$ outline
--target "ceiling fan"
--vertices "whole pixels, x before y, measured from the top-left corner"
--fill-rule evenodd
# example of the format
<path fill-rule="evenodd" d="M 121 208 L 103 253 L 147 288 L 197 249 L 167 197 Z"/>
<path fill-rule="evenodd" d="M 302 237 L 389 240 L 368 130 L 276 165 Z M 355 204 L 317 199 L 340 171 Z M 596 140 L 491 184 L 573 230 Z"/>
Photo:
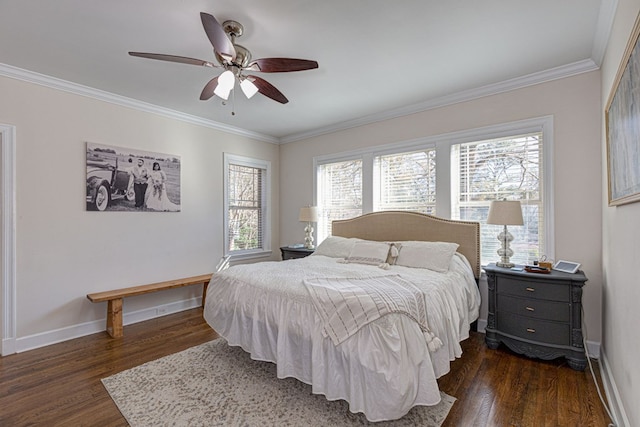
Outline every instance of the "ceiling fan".
<path fill-rule="evenodd" d="M 200 14 L 204 29 L 212 45 L 218 65 L 208 61 L 192 58 L 172 55 L 138 52 L 128 52 L 132 56 L 216 68 L 224 68 L 224 72 L 210 80 L 205 86 L 200 96 L 200 100 L 207 100 L 216 95 L 223 99 L 227 100 L 237 81 L 245 95 L 250 98 L 258 92 L 285 105 L 289 101 L 276 87 L 260 77 L 245 73 L 250 72 L 272 73 L 300 71 L 318 68 L 318 62 L 310 60 L 289 58 L 266 58 L 251 60 L 251 52 L 244 47 L 235 43 L 235 39 L 243 34 L 244 29 L 240 23 L 231 20 L 225 21 L 221 25 L 213 15 L 202 12 Z"/>

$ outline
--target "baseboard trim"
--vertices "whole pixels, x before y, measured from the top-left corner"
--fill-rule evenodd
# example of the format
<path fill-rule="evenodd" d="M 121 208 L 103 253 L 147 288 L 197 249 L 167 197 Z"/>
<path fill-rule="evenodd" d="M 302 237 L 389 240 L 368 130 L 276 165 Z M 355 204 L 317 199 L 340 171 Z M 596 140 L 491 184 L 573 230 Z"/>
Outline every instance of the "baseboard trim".
<path fill-rule="evenodd" d="M 5 356 L 16 353 L 16 342 L 15 338 L 6 338 L 2 340 L 1 356 Z"/>
<path fill-rule="evenodd" d="M 12 352 L 5 354 L 19 353 L 77 338 L 105 331 L 106 317 L 102 319 L 44 332 L 15 339 L 13 345 Z M 123 324 L 128 325 L 183 311 L 201 306 L 202 301 L 201 297 L 197 297 L 191 299 L 174 302 L 137 311 L 123 314 Z M 5 346 L 10 347 L 10 343 L 2 342 L 4 355 Z"/>
<path fill-rule="evenodd" d="M 606 356 L 606 354 L 603 350 L 600 360 L 600 371 L 608 403 L 614 419 L 613 421 L 617 427 L 628 427 L 631 425 L 628 418 L 621 399 L 613 374 L 611 370 L 611 366 Z"/>
<path fill-rule="evenodd" d="M 486 332 L 487 320 L 485 319 L 478 319 L 477 324 L 477 331 L 481 333 L 485 333 Z"/>
<path fill-rule="evenodd" d="M 587 347 L 586 349 L 590 358 L 596 359 L 600 359 L 601 357 L 601 346 L 600 342 L 588 341 L 586 341 L 586 345 Z"/>

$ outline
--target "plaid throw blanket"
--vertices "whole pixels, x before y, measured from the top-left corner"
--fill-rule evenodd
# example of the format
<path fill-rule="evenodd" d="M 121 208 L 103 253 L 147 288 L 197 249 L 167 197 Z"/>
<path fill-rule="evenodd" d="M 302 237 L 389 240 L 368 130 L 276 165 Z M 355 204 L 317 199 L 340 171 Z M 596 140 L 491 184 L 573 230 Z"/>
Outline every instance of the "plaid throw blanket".
<path fill-rule="evenodd" d="M 424 333 L 430 351 L 434 351 L 442 346 L 442 342 L 430 330 L 427 323 L 427 318 L 423 293 L 413 284 L 397 275 L 384 276 L 365 278 L 327 278 L 305 279 L 304 283 L 310 293 L 314 305 L 323 322 L 325 336 L 329 336 L 336 346 L 354 334 L 365 325 L 387 314 L 394 313 L 400 313 L 408 316 L 419 324 Z"/>

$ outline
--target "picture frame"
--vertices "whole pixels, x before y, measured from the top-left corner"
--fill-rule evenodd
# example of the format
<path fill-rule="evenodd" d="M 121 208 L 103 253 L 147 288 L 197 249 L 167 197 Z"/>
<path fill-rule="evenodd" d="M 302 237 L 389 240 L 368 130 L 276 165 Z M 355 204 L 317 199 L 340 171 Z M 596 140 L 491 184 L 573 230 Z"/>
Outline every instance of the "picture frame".
<path fill-rule="evenodd" d="M 181 156 L 170 154 L 146 151 L 129 148 L 86 142 L 86 210 L 100 212 L 181 212 Z"/>
<path fill-rule="evenodd" d="M 640 78 L 640 47 L 638 40 L 640 33 L 640 13 L 636 20 L 628 43 L 620 65 L 605 109 L 606 143 L 608 187 L 608 206 L 617 206 L 640 201 L 640 86 L 638 82 Z"/>
<path fill-rule="evenodd" d="M 581 264 L 576 262 L 562 260 L 558 260 L 553 267 L 553 269 L 559 271 L 573 274 L 577 272 Z"/>

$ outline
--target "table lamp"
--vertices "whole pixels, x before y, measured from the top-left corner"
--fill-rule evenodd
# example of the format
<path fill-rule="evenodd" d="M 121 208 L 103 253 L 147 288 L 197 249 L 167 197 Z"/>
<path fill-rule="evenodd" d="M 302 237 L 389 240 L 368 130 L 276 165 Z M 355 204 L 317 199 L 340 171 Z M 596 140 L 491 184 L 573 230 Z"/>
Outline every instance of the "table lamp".
<path fill-rule="evenodd" d="M 300 222 L 307 222 L 307 225 L 304 230 L 305 232 L 305 237 L 304 244 L 305 248 L 310 249 L 314 249 L 313 239 L 314 241 L 313 234 L 314 229 L 312 223 L 318 221 L 318 210 L 316 206 L 308 206 L 300 208 L 299 219 Z"/>
<path fill-rule="evenodd" d="M 510 257 L 514 255 L 510 247 L 510 243 L 514 238 L 507 230 L 507 225 L 523 225 L 522 211 L 520 201 L 512 201 L 502 200 L 500 201 L 492 201 L 490 207 L 487 219 L 487 224 L 500 225 L 504 225 L 504 230 L 496 237 L 501 243 L 501 247 L 497 252 L 501 258 L 500 262 L 495 263 L 499 267 L 503 267 L 510 268 L 516 265 L 510 262 Z"/>

